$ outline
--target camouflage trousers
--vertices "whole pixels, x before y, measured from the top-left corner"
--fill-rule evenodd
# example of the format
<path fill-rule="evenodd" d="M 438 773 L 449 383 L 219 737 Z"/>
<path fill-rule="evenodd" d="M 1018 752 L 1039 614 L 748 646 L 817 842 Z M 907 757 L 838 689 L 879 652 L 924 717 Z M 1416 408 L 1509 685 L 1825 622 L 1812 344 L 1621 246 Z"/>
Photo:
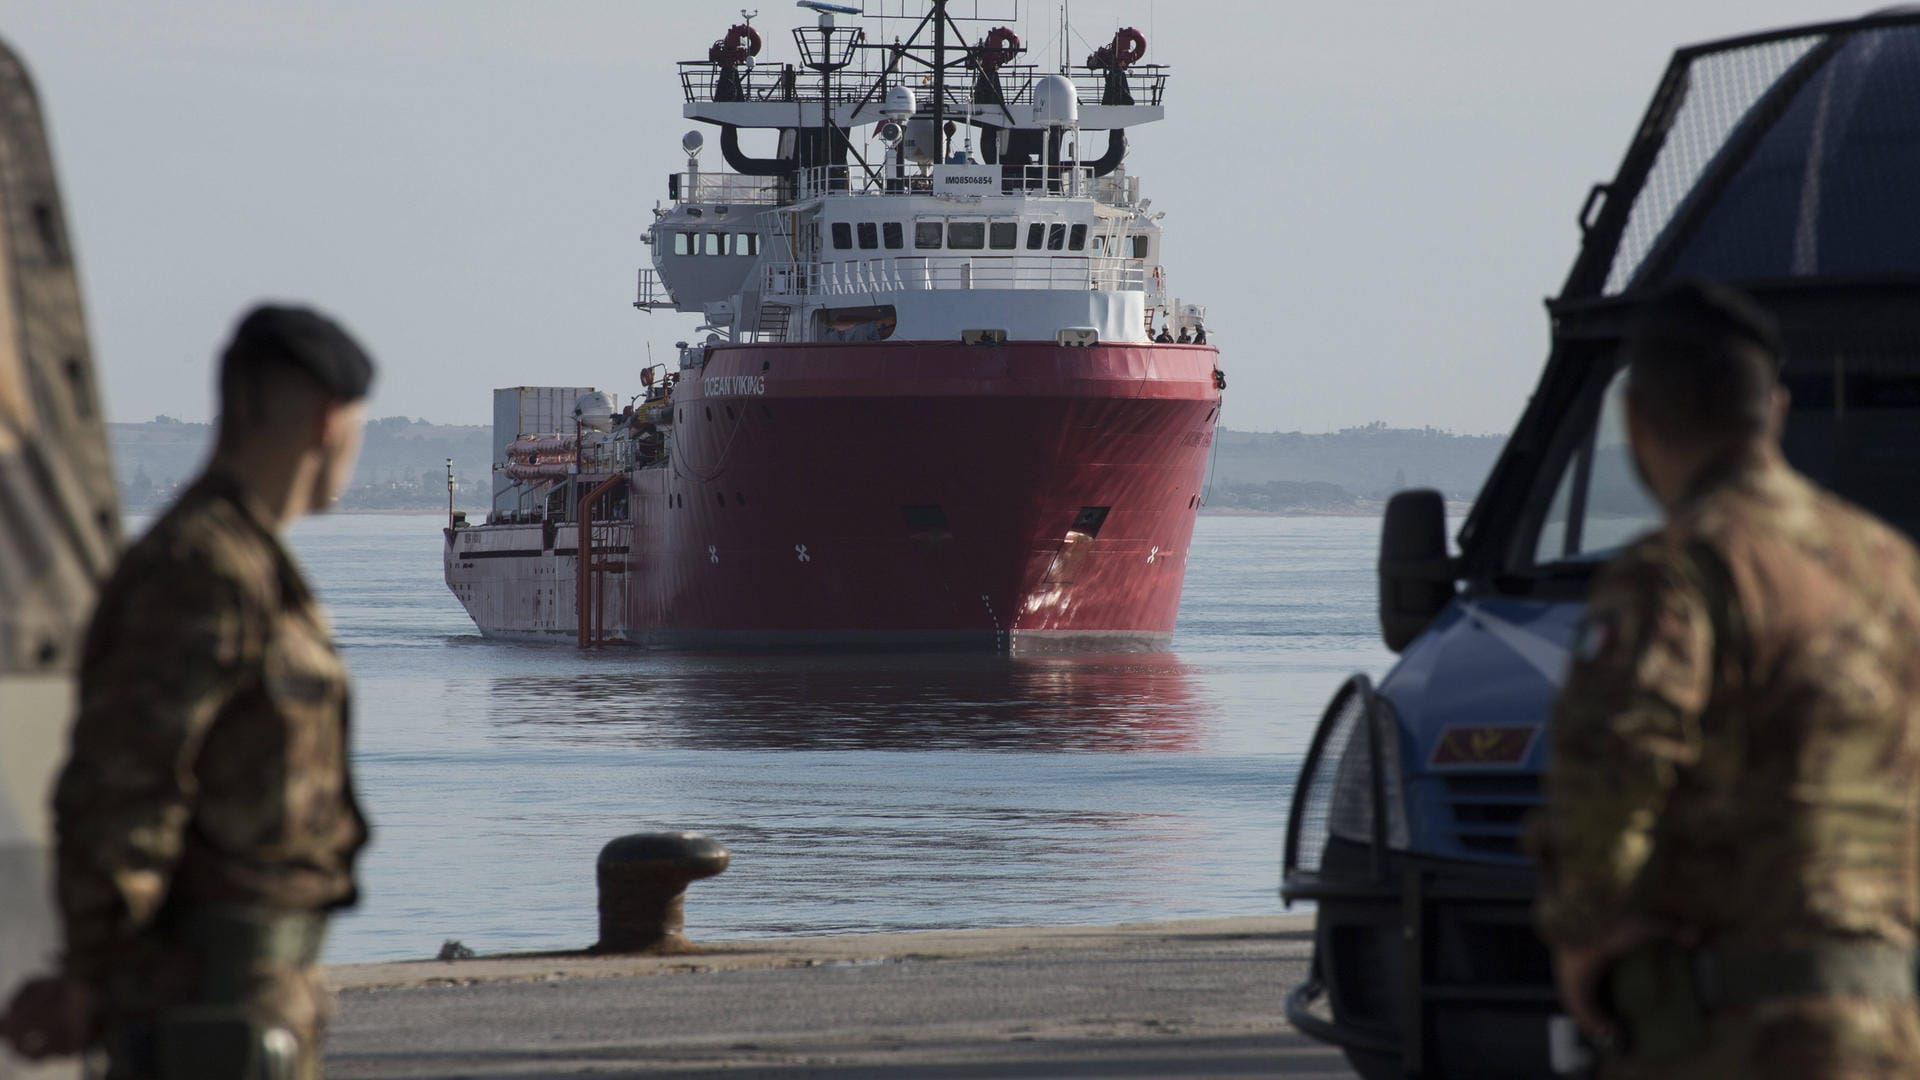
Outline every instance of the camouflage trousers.
<path fill-rule="evenodd" d="M 217 979 L 194 978 L 192 956 L 175 952 L 176 962 L 145 968 L 154 978 L 135 994 L 112 994 L 105 1021 L 99 1062 L 88 1069 L 89 1080 L 322 1080 L 322 1037 L 332 1010 L 332 996 L 317 966 L 258 959 L 239 972 L 230 969 Z"/>
<path fill-rule="evenodd" d="M 1778 1001 L 1716 1014 L 1708 1021 L 1710 1045 L 1700 1053 L 1676 1060 L 1652 1063 L 1626 1058 L 1609 1061 L 1601 1070 L 1603 1080 L 1867 1080 L 1871 1078 L 1920 1077 L 1920 1006 L 1914 1002 L 1838 997 Z"/>

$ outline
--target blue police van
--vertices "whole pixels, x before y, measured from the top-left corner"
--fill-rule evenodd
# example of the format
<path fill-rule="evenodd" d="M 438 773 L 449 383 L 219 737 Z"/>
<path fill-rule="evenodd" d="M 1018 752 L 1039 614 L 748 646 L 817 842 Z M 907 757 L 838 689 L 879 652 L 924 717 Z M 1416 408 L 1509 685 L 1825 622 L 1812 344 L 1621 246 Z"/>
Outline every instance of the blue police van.
<path fill-rule="evenodd" d="M 1658 523 L 1660 512 L 1638 484 L 1625 446 L 1619 343 L 1640 299 L 1689 276 L 1734 282 L 1779 318 L 1790 356 L 1782 376 L 1793 398 L 1783 443 L 1789 460 L 1814 479 L 1913 534 L 1920 533 L 1920 9 L 1686 47 L 1673 55 L 1614 178 L 1593 188 L 1578 216 L 1582 246 L 1561 292 L 1547 303 L 1553 347 L 1530 401 L 1450 548 L 1442 501 L 1435 491 L 1403 491 L 1387 505 L 1379 556 L 1381 632 L 1400 659 L 1377 685 L 1357 675 L 1338 690 L 1319 724 L 1297 782 L 1284 844 L 1282 898 L 1315 905 L 1314 954 L 1308 980 L 1288 995 L 1285 1012 L 1297 1029 L 1340 1046 L 1362 1076 L 1540 1077 L 1554 1073 L 1550 1032 L 1560 1031 L 1548 956 L 1530 926 L 1534 873 L 1522 848 L 1523 829 L 1540 801 L 1548 719 L 1594 570 L 1626 540 Z"/>

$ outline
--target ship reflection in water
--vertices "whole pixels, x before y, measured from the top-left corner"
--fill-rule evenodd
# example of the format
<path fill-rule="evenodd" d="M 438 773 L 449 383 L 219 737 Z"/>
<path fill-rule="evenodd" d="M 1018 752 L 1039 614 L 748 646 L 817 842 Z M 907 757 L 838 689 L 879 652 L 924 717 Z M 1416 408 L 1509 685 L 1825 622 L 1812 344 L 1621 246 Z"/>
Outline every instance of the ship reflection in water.
<path fill-rule="evenodd" d="M 433 956 L 449 936 L 481 951 L 582 947 L 596 937 L 593 863 L 602 844 L 624 833 L 678 829 L 706 832 L 731 847 L 733 866 L 688 893 L 689 932 L 697 939 L 986 926 L 1087 924 L 1276 912 L 1279 843 L 1293 777 L 1327 695 L 1352 670 L 1378 670 L 1382 659 L 1373 612 L 1375 523 L 1361 519 L 1202 519 L 1173 653 L 1117 656 L 683 654 L 618 647 L 592 651 L 483 641 L 439 581 L 437 546 L 411 547 L 418 519 L 347 516 L 311 519 L 294 533 L 297 547 L 331 609 L 354 681 L 356 778 L 376 828 L 363 868 L 364 903 L 329 936 L 329 962 Z"/>
<path fill-rule="evenodd" d="M 581 946 L 594 939 L 593 861 L 600 844 L 627 832 L 683 829 L 708 833 L 733 849 L 733 868 L 689 894 L 689 932 L 708 938 L 1026 924 L 1099 923 L 1271 907 L 1270 875 L 1246 873 L 1247 852 L 1271 849 L 1281 801 L 1255 819 L 1235 808 L 1275 786 L 1275 766 L 1207 751 L 1217 711 L 1187 665 L 1174 655 L 1025 660 L 990 656 L 687 656 L 622 649 L 593 654 L 467 640 L 440 653 L 448 669 L 515 671 L 441 683 L 439 710 L 393 708 L 414 681 L 361 687 L 386 702 L 388 727 L 362 749 L 365 794 L 383 828 L 368 863 L 368 904 L 343 924 L 331 961 L 430 954 L 447 935 L 490 950 Z M 457 721 L 420 724 L 435 711 Z"/>
<path fill-rule="evenodd" d="M 496 723 L 543 740 L 577 738 L 620 744 L 760 750 L 870 750 L 1169 751 L 1193 749 L 1202 738 L 1212 707 L 1198 695 L 1187 666 L 1171 654 L 1015 660 L 987 655 L 652 657 L 622 670 L 493 678 L 486 708 Z"/>

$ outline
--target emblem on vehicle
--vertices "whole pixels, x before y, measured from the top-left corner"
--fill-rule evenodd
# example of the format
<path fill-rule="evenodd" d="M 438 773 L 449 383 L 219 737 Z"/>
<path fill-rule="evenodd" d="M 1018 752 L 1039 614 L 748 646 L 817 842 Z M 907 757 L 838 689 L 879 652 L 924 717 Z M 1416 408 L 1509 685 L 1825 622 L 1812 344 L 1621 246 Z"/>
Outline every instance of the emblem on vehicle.
<path fill-rule="evenodd" d="M 1517 765 L 1524 761 L 1540 729 L 1538 725 L 1455 725 L 1444 728 L 1429 760 L 1432 767 L 1463 766 Z"/>

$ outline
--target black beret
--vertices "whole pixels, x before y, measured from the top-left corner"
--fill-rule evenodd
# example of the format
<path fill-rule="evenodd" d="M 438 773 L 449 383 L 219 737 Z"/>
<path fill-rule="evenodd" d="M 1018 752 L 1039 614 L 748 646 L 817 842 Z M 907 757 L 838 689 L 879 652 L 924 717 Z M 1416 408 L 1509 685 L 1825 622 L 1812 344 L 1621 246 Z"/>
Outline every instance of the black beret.
<path fill-rule="evenodd" d="M 371 358 L 346 330 L 331 319 L 309 308 L 263 304 L 251 309 L 239 323 L 222 359 L 223 376 L 240 368 L 274 364 L 290 365 L 310 375 L 335 397 L 351 402 L 366 397 L 375 374 Z"/>
<path fill-rule="evenodd" d="M 1727 284 L 1688 278 L 1665 288 L 1650 299 L 1640 311 L 1629 332 L 1629 343 L 1640 344 L 1662 341 L 1709 347 L 1730 339 L 1742 340 L 1760 349 L 1776 369 L 1784 362 L 1786 347 L 1778 322 L 1747 294 Z"/>

